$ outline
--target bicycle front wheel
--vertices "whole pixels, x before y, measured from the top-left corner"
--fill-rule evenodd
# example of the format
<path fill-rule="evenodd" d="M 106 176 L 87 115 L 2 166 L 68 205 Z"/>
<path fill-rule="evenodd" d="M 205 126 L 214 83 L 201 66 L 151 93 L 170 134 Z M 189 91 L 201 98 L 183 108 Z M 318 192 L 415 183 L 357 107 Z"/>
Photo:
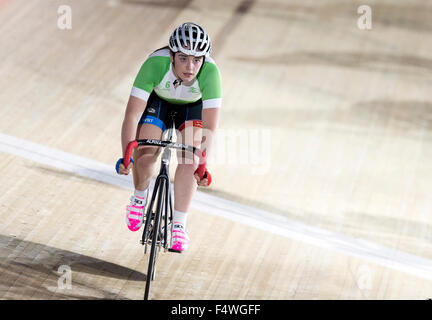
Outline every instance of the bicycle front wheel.
<path fill-rule="evenodd" d="M 166 183 L 165 179 L 161 179 L 160 184 L 159 182 L 157 193 L 158 191 L 158 196 L 156 210 L 154 217 L 153 233 L 152 237 L 152 241 L 149 259 L 147 276 L 146 277 L 146 285 L 145 289 L 144 300 L 148 300 L 149 296 L 151 282 L 154 278 L 155 272 L 155 266 L 157 255 L 158 246 L 160 245 L 159 237 L 161 217 L 162 215 L 165 184 Z"/>

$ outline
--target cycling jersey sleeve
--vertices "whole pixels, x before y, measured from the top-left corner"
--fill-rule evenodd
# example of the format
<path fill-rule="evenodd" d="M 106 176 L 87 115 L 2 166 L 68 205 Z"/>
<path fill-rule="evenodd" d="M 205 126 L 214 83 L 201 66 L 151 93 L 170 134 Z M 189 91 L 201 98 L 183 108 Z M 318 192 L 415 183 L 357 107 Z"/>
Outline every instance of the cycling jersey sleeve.
<path fill-rule="evenodd" d="M 132 90 L 131 95 L 141 99 L 147 101 L 154 87 L 161 81 L 166 62 L 163 57 L 154 56 L 149 58 L 144 62 L 139 71 L 134 82 Z"/>
<path fill-rule="evenodd" d="M 202 92 L 203 109 L 212 108 L 220 108 L 222 99 L 221 100 L 222 95 L 220 74 L 218 68 L 215 63 L 209 62 L 205 62 L 199 81 L 200 88 Z"/>

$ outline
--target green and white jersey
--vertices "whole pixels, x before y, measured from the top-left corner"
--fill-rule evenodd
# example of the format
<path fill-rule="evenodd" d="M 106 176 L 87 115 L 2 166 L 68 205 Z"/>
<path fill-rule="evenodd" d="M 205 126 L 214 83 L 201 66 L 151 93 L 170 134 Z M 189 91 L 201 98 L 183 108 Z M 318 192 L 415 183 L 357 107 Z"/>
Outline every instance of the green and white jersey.
<path fill-rule="evenodd" d="M 198 77 L 188 86 L 181 84 L 175 88 L 173 82 L 177 79 L 172 70 L 172 66 L 169 49 L 162 49 L 151 54 L 143 64 L 134 82 L 131 95 L 141 99 L 147 101 L 153 89 L 159 97 L 173 104 L 184 104 L 197 101 L 202 97 L 203 105 L 203 109 L 210 108 L 219 108 L 221 105 L 221 83 L 219 69 L 211 57 L 206 58 Z"/>

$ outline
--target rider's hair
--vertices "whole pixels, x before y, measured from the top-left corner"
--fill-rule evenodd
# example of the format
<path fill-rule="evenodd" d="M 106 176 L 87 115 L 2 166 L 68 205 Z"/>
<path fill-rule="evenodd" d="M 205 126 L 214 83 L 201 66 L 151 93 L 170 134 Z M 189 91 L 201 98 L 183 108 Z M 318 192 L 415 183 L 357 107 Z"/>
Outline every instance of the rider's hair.
<path fill-rule="evenodd" d="M 176 52 L 173 52 L 167 44 L 166 46 L 159 48 L 152 52 L 152 54 L 160 50 L 162 50 L 166 49 L 170 50 L 170 54 L 172 55 L 173 59 L 173 65 L 175 68 L 175 56 Z M 198 77 L 199 76 L 204 65 L 205 60 L 205 56 L 201 56 L 203 57 L 203 61 L 201 66 L 199 72 L 198 72 L 196 77 Z"/>
<path fill-rule="evenodd" d="M 155 51 L 152 52 L 152 54 L 160 50 L 169 49 L 170 51 L 171 52 L 172 52 L 168 45 L 165 46 L 160 48 L 155 50 Z"/>

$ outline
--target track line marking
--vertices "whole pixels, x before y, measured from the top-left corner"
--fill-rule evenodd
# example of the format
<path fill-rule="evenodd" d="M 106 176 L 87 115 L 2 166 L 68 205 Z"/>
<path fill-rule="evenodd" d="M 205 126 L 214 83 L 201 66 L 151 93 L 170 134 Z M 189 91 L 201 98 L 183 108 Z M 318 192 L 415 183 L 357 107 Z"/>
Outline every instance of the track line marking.
<path fill-rule="evenodd" d="M 205 213 L 217 216 L 291 239 L 328 249 L 366 260 L 379 265 L 429 280 L 432 280 L 432 260 L 414 255 L 368 241 L 358 239 L 305 224 L 282 216 L 227 200 L 197 191 L 192 202 L 192 207 Z M 21 139 L 0 133 L 0 152 L 11 154 L 65 171 L 133 191 L 132 177 L 116 175 L 114 165 L 109 165 Z"/>

